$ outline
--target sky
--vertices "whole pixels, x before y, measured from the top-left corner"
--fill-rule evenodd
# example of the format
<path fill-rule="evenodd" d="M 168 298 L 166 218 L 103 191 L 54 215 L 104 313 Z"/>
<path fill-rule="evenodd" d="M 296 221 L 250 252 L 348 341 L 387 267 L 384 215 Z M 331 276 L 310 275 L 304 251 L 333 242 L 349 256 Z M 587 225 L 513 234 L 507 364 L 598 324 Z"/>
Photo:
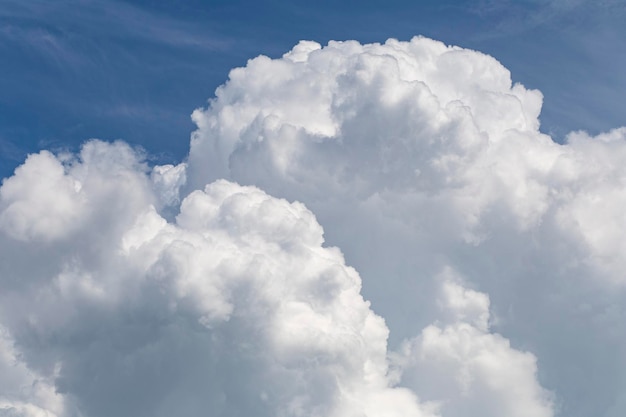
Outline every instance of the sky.
<path fill-rule="evenodd" d="M 56 2 L 0 0 L 0 283 L 0 417 L 216 416 L 433 417 L 622 417 L 626 411 L 625 250 L 626 120 L 619 104 L 626 86 L 623 1 L 547 1 L 301 2 L 188 1 L 181 5 L 163 1 L 60 0 Z"/>
<path fill-rule="evenodd" d="M 300 40 L 314 40 L 323 44 L 329 41 L 354 39 L 363 42 L 382 42 L 389 38 L 404 40 L 421 35 L 493 55 L 511 71 L 514 80 L 542 91 L 545 98 L 541 119 L 543 131 L 561 141 L 569 131 L 582 129 L 596 134 L 624 124 L 623 112 L 613 103 L 618 103 L 626 85 L 626 76 L 618 69 L 624 66 L 624 4 L 621 0 L 596 2 L 580 0 L 542 1 L 348 1 L 344 2 L 264 1 L 190 1 L 174 5 L 166 1 L 152 1 L 62 0 L 53 2 L 3 0 L 0 10 L 0 92 L 0 176 L 7 177 L 29 152 L 50 148 L 77 147 L 87 138 L 122 139 L 142 146 L 162 161 L 173 162 L 185 157 L 190 132 L 194 127 L 188 115 L 212 97 L 216 88 L 227 80 L 229 70 L 260 54 L 278 58 Z"/>

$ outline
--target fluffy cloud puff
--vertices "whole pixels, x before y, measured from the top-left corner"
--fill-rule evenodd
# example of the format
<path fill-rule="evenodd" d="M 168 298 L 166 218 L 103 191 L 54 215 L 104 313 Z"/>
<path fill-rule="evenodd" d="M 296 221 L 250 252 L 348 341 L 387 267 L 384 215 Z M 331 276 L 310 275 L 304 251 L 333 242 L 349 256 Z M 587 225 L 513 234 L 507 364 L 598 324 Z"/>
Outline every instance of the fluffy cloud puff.
<path fill-rule="evenodd" d="M 109 144 L 93 141 L 86 144 L 79 156 L 55 156 L 47 152 L 32 155 L 0 189 L 2 261 L 0 315 L 4 327 L 0 347 L 0 416 L 192 416 L 203 414 L 222 416 L 434 416 L 433 407 L 420 405 L 411 390 L 392 386 L 387 363 L 387 327 L 360 294 L 361 279 L 355 270 L 347 266 L 339 249 L 323 246 L 323 231 L 312 213 L 301 204 L 273 198 L 255 187 L 243 187 L 222 179 L 186 196 L 173 223 L 158 214 L 156 192 L 172 197 L 177 187 L 176 167 L 158 167 L 150 174 L 135 151 L 121 143 Z"/>
<path fill-rule="evenodd" d="M 424 398 L 438 403 L 443 415 L 450 417 L 473 416 L 548 417 L 553 415 L 552 395 L 537 383 L 536 375 L 537 371 L 536 357 L 532 353 L 514 350 L 506 338 L 490 332 L 489 315 L 489 298 L 484 294 L 464 287 L 462 281 L 452 270 L 445 269 L 441 276 L 442 284 L 437 299 L 443 313 L 442 320 L 425 328 L 418 337 L 405 342 L 395 357 L 395 363 L 400 371 L 403 384 L 422 394 Z"/>
<path fill-rule="evenodd" d="M 490 56 L 419 37 L 407 42 L 362 45 L 356 42 L 330 42 L 325 48 L 313 42 L 302 42 L 278 60 L 260 56 L 231 72 L 228 82 L 218 89 L 209 106 L 192 114 L 199 128 L 192 136 L 186 189 L 191 190 L 219 177 L 260 187 L 273 195 L 306 203 L 325 227 L 328 243 L 341 247 L 349 261 L 363 276 L 363 293 L 389 324 L 391 346 L 396 348 L 438 319 L 440 311 L 436 301 L 438 271 L 450 266 L 480 290 L 489 294 L 493 311 L 493 328 L 510 339 L 514 346 L 537 353 L 540 379 L 556 393 L 561 416 L 617 416 L 624 412 L 622 396 L 626 374 L 623 352 L 626 342 L 623 326 L 625 249 L 624 182 L 626 175 L 626 130 L 622 128 L 593 138 L 583 132 L 571 133 L 561 145 L 539 131 L 542 93 L 512 83 L 509 71 Z"/>

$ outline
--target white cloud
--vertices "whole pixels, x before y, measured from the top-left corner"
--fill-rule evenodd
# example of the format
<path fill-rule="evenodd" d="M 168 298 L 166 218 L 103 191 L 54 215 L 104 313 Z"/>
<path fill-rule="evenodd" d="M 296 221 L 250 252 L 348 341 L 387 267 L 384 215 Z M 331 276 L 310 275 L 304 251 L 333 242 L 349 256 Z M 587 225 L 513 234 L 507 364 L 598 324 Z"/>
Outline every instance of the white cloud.
<path fill-rule="evenodd" d="M 47 381 L 45 394 L 68 404 L 67 411 L 57 407 L 54 415 L 71 416 L 74 409 L 87 416 L 189 416 L 201 414 L 243 416 L 435 416 L 430 408 L 419 404 L 413 391 L 392 386 L 387 366 L 387 327 L 360 295 L 361 281 L 356 271 L 346 265 L 339 249 L 323 246 L 323 230 L 306 206 L 273 198 L 259 189 L 219 180 L 185 197 L 174 222 L 168 222 L 155 210 L 153 192 L 177 181 L 152 181 L 139 156 L 126 145 L 87 142 L 78 158 L 56 157 L 46 152 L 31 156 L 2 189 L 4 213 L 21 203 L 42 209 L 25 214 L 80 220 L 69 231 L 49 220 L 30 233 L 15 227 L 18 221 L 8 215 L 2 226 L 2 287 L 0 316 L 12 341 L 2 345 L 3 365 L 17 355 L 10 349 L 13 342 L 21 357 L 17 368 L 0 379 L 10 397 L 0 402 L 3 415 L 48 416 L 37 394 L 20 388 L 36 380 Z M 38 193 L 38 184 L 51 184 L 50 192 L 69 194 L 61 206 L 47 212 L 44 207 L 54 201 L 48 193 Z M 156 168 L 158 175 L 168 174 L 174 167 Z M 12 259 L 11 245 L 24 256 Z M 45 258 L 32 261 L 43 250 Z"/>
<path fill-rule="evenodd" d="M 197 110 L 189 158 L 184 163 L 149 168 L 139 152 L 122 143 L 86 142 L 79 155 L 54 155 L 45 151 L 31 156 L 0 189 L 0 323 L 5 330 L 2 365 L 17 360 L 17 377 L 0 378 L 9 393 L 0 399 L 1 412 L 36 416 L 48 410 L 58 416 L 187 416 L 205 414 L 224 416 L 553 416 L 616 416 L 623 411 L 626 336 L 623 324 L 625 227 L 623 181 L 626 176 L 626 141 L 624 128 L 593 138 L 581 132 L 571 134 L 563 146 L 538 131 L 542 94 L 511 82 L 510 72 L 490 56 L 417 37 L 411 41 L 364 45 L 355 42 L 301 43 L 278 60 L 260 56 L 232 72 L 207 109 Z M 40 380 L 49 398 L 18 388 Z"/>
<path fill-rule="evenodd" d="M 402 383 L 429 400 L 439 402 L 442 415 L 450 417 L 473 416 L 547 417 L 553 415 L 552 395 L 539 385 L 536 378 L 537 368 L 535 355 L 511 348 L 510 341 L 498 334 L 490 333 L 488 322 L 489 316 L 489 299 L 485 294 L 464 288 L 451 271 L 446 271 L 438 300 L 443 311 L 449 318 L 425 328 L 419 336 L 404 343 L 395 360 L 400 369 Z"/>
<path fill-rule="evenodd" d="M 542 382 L 556 394 L 564 416 L 604 415 L 618 397 L 625 374 L 621 350 L 626 344 L 626 333 L 618 329 L 626 296 L 624 285 L 624 253 L 623 178 L 626 173 L 626 143 L 622 128 L 593 139 L 576 132 L 562 146 L 538 130 L 542 93 L 512 83 L 509 71 L 490 56 L 421 38 L 364 45 L 354 42 L 331 42 L 326 47 L 304 42 L 278 60 L 260 56 L 234 71 L 207 108 L 194 111 L 193 118 L 199 127 L 192 137 L 188 171 L 188 190 L 220 177 L 260 187 L 273 195 L 305 203 L 325 227 L 328 243 L 339 246 L 363 277 L 363 292 L 390 327 L 390 346 L 395 347 L 439 318 L 438 307 L 432 296 L 439 286 L 434 276 L 448 265 L 490 296 L 496 330 L 510 339 L 512 344 L 537 354 Z M 589 373 L 605 375 L 593 380 L 581 377 Z M 589 393 L 584 400 L 578 393 Z"/>
<path fill-rule="evenodd" d="M 561 170 L 567 178 L 566 183 L 561 194 L 566 203 L 559 206 L 557 216 L 558 223 L 565 232 L 572 234 L 584 245 L 586 255 L 583 261 L 605 272 L 609 278 L 624 283 L 624 276 L 626 241 L 622 232 L 626 227 L 626 216 L 622 209 L 626 203 L 626 171 L 623 164 L 626 159 L 626 128 L 619 128 L 593 138 L 583 132 L 574 132 L 567 137 L 567 141 L 572 150 L 571 157 L 559 162 Z"/>
<path fill-rule="evenodd" d="M 82 211 L 81 203 L 77 202 L 80 183 L 69 178 L 65 177 L 63 165 L 52 154 L 44 152 L 29 157 L 29 162 L 16 170 L 16 175 L 6 180 L 0 190 L 0 196 L 2 203 L 2 211 L 0 217 L 0 223 L 5 231 L 16 239 L 25 240 L 30 238 L 53 239 L 69 231 L 78 221 Z"/>

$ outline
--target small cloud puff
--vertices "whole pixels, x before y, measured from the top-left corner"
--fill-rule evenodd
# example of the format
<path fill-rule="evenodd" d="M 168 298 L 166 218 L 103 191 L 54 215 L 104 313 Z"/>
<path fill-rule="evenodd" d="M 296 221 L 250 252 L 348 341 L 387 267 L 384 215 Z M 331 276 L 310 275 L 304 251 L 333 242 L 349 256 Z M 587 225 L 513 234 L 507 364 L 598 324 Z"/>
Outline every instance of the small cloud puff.
<path fill-rule="evenodd" d="M 489 332 L 489 298 L 483 293 L 464 288 L 451 270 L 447 268 L 444 272 L 439 301 L 443 313 L 450 316 L 450 322 L 439 322 L 425 328 L 419 336 L 405 342 L 394 358 L 401 375 L 402 384 L 421 394 L 423 398 L 439 404 L 442 415 L 450 417 L 473 416 L 548 417 L 554 416 L 553 396 L 537 383 L 537 359 L 532 353 L 519 351 L 511 347 L 510 341 L 499 334 Z"/>

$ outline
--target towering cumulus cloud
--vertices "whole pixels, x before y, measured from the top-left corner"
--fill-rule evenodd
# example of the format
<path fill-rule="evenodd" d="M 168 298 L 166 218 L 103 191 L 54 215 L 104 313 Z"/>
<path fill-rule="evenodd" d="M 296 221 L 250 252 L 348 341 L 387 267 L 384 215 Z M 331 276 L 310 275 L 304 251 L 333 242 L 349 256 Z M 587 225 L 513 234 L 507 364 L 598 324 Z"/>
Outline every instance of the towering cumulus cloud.
<path fill-rule="evenodd" d="M 189 159 L 178 165 L 149 167 L 142 153 L 121 142 L 87 141 L 78 155 L 42 152 L 30 156 L 0 188 L 0 416 L 34 417 L 249 416 L 286 417 L 483 417 L 622 416 L 626 409 L 626 333 L 623 329 L 625 224 L 626 130 L 618 129 L 594 138 L 582 132 L 572 133 L 562 145 L 538 131 L 542 94 L 511 83 L 510 73 L 490 56 L 417 37 L 408 42 L 362 45 L 356 42 L 332 42 L 326 47 L 303 41 L 280 59 L 258 57 L 233 72 L 206 109 L 196 110 Z"/>
<path fill-rule="evenodd" d="M 511 82 L 510 72 L 490 56 L 421 38 L 364 45 L 354 42 L 332 42 L 323 48 L 313 42 L 302 42 L 280 59 L 258 58 L 231 72 L 229 81 L 218 89 L 208 108 L 193 113 L 198 129 L 192 136 L 188 175 L 190 189 L 216 177 L 259 186 L 271 194 L 306 203 L 324 226 L 329 243 L 339 246 L 364 279 L 363 292 L 390 327 L 390 343 L 394 349 L 439 318 L 437 277 L 450 267 L 476 288 L 490 295 L 494 329 L 511 339 L 511 345 L 536 354 L 542 383 L 556 393 L 557 410 L 564 416 L 618 416 L 626 412 L 624 398 L 626 333 L 624 329 L 626 221 L 623 211 L 626 194 L 626 128 L 618 129 L 594 138 L 582 132 L 571 133 L 561 145 L 538 131 L 542 94 Z"/>

